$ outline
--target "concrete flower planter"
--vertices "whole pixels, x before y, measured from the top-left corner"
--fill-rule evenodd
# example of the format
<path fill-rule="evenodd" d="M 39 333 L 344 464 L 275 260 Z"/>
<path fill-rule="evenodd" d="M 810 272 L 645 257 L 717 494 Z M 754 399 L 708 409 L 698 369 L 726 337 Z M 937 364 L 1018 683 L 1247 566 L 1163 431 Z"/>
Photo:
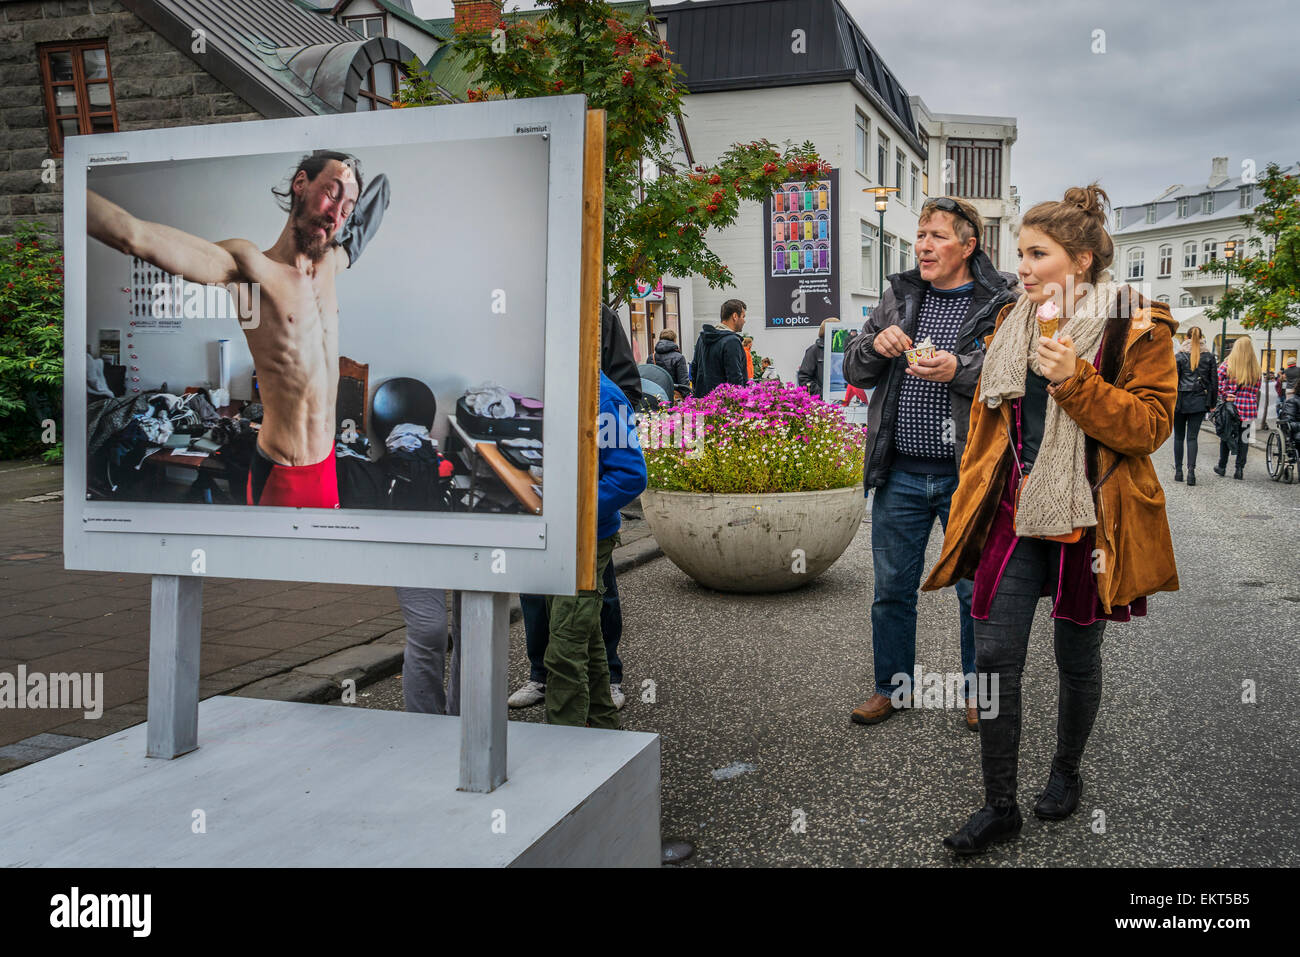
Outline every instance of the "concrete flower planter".
<path fill-rule="evenodd" d="M 845 488 L 811 492 L 762 494 L 713 494 L 646 490 L 641 498 L 647 524 L 666 556 L 683 571 L 704 586 L 726 592 L 758 593 L 791 590 L 805 585 L 830 567 L 843 553 L 860 527 L 866 504 L 860 484 Z"/>

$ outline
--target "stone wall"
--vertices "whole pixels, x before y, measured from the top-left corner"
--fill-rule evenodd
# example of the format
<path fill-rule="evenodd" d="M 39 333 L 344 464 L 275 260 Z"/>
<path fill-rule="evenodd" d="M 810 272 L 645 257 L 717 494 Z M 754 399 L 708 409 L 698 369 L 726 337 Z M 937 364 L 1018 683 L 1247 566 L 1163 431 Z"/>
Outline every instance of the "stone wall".
<path fill-rule="evenodd" d="M 36 45 L 50 41 L 106 39 L 117 107 L 119 129 L 124 131 L 260 119 L 261 115 L 191 59 L 115 0 L 47 0 L 0 4 L 0 89 L 5 93 L 0 112 L 0 235 L 9 235 L 17 221 L 41 221 L 61 237 L 63 194 L 62 159 L 56 159 L 57 182 L 42 182 L 42 162 L 52 156 Z"/>

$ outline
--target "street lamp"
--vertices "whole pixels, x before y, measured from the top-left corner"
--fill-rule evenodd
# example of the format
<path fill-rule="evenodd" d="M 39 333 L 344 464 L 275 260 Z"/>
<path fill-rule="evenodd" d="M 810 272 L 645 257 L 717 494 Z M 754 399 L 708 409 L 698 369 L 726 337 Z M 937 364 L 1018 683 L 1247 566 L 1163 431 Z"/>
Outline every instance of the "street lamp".
<path fill-rule="evenodd" d="M 1221 330 L 1221 352 L 1220 361 L 1226 361 L 1227 357 L 1226 324 L 1228 312 L 1224 311 L 1222 319 Z M 1235 240 L 1227 240 L 1224 244 L 1223 252 L 1225 261 L 1230 263 L 1235 257 L 1235 249 L 1237 244 Z M 1229 273 L 1225 269 L 1225 285 L 1224 290 L 1226 295 L 1228 291 Z"/>
<path fill-rule="evenodd" d="M 865 188 L 861 191 L 865 193 L 872 193 L 875 197 L 875 207 L 879 215 L 879 228 L 877 242 L 880 265 L 879 274 L 879 296 L 883 300 L 884 284 L 884 257 L 883 253 L 884 223 L 884 215 L 887 208 L 889 194 L 899 192 L 899 187 L 880 186 Z"/>

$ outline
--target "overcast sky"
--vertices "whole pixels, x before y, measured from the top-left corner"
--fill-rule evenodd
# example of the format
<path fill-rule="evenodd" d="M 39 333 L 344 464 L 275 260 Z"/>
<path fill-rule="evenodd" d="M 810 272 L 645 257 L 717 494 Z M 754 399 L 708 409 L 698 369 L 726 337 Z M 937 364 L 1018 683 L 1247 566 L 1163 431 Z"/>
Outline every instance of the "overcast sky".
<path fill-rule="evenodd" d="M 1261 172 L 1270 159 L 1285 165 L 1300 160 L 1300 61 L 1294 49 L 1300 32 L 1300 5 L 1294 0 L 1253 0 L 1249 3 L 1225 3 L 1220 0 L 1091 0 L 1086 4 L 1053 4 L 1037 0 L 841 0 L 909 94 L 920 95 L 931 111 L 1016 117 L 1019 136 L 1012 152 L 1011 183 L 1019 188 L 1023 209 L 1042 199 L 1059 198 L 1066 187 L 1098 179 L 1118 206 L 1146 201 L 1176 182 L 1188 186 L 1208 180 L 1211 156 L 1229 156 L 1229 176 L 1239 176 L 1243 159 L 1254 159 Z M 452 0 L 413 0 L 416 12 L 425 17 L 451 16 Z M 1093 53 L 1094 31 L 1104 31 L 1105 53 Z M 508 2 L 507 7 L 533 8 L 534 2 Z"/>

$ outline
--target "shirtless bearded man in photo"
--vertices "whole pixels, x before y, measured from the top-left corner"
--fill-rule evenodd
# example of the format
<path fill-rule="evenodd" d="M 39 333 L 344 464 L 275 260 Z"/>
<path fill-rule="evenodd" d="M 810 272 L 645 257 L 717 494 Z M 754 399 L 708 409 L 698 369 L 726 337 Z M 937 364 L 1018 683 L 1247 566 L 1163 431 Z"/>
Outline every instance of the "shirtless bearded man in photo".
<path fill-rule="evenodd" d="M 298 164 L 286 193 L 276 192 L 289 216 L 276 242 L 265 251 L 246 238 L 213 243 L 170 226 L 143 221 L 95 193 L 87 190 L 88 234 L 125 254 L 139 258 L 187 281 L 202 284 L 235 284 L 243 295 L 257 283 L 260 310 L 251 323 L 241 324 L 257 373 L 264 414 L 246 490 L 248 504 L 328 508 L 340 507 L 335 467 L 336 401 L 339 374 L 338 317 L 335 277 L 352 264 L 377 229 L 388 201 L 387 180 L 381 174 L 364 193 L 359 163 L 348 154 L 318 150 Z"/>

